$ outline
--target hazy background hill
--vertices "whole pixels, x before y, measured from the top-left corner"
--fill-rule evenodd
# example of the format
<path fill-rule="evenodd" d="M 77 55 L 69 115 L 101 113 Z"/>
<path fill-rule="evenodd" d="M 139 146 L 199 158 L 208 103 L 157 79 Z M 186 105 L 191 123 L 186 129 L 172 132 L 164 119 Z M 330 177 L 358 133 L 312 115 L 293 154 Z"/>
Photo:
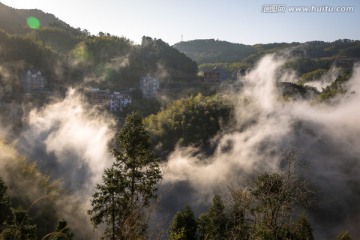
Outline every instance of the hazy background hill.
<path fill-rule="evenodd" d="M 11 34 L 22 34 L 30 32 L 30 29 L 26 25 L 26 20 L 29 16 L 33 16 L 39 19 L 43 27 L 52 25 L 53 24 L 60 24 L 67 27 L 71 27 L 69 25 L 55 17 L 53 14 L 45 13 L 43 11 L 35 9 L 16 9 L 9 7 L 5 5 L 0 2 L 0 28 Z"/>
<path fill-rule="evenodd" d="M 273 43 L 261 44 L 247 45 L 211 39 L 202 39 L 200 40 L 194 40 L 176 43 L 173 47 L 184 53 L 199 64 L 214 63 L 233 63 L 242 61 L 247 62 L 252 62 L 253 59 L 268 53 L 272 53 L 286 49 L 290 49 L 297 50 L 297 55 L 312 58 L 321 58 L 360 57 L 360 41 L 345 39 L 338 40 L 333 42 L 313 41 L 302 43 L 297 42 L 289 43 Z"/>
<path fill-rule="evenodd" d="M 248 45 L 233 43 L 211 39 L 206 39 L 202 40 L 195 40 L 177 43 L 173 47 L 177 49 L 198 63 L 198 67 L 201 72 L 210 70 L 216 67 L 221 67 L 228 71 L 231 79 L 236 79 L 236 74 L 239 69 L 249 69 L 253 68 L 255 63 L 262 57 L 269 53 L 286 52 L 291 59 L 284 68 L 290 69 L 296 72 L 302 80 L 307 81 L 314 79 L 321 76 L 321 72 L 328 70 L 333 66 L 342 68 L 346 71 L 351 71 L 354 63 L 360 60 L 360 41 L 356 40 L 344 39 L 337 40 L 333 42 L 315 41 L 300 43 L 296 42 L 290 43 L 275 43 Z"/>

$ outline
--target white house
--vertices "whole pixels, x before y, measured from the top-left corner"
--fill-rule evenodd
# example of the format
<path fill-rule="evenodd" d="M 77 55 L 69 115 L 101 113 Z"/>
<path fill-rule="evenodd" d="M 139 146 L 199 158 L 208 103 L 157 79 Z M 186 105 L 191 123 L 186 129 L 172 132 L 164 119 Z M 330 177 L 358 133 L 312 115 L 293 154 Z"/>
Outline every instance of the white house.
<path fill-rule="evenodd" d="M 146 77 L 142 77 L 140 80 L 140 88 L 144 98 L 154 98 L 160 88 L 160 82 L 157 78 L 147 75 Z"/>
<path fill-rule="evenodd" d="M 132 99 L 130 95 L 126 93 L 116 92 L 114 92 L 114 93 L 110 95 L 110 110 L 111 112 L 115 112 L 122 111 L 122 108 L 126 106 L 132 102 Z"/>
<path fill-rule="evenodd" d="M 46 91 L 47 80 L 46 79 L 42 74 L 40 71 L 35 71 L 35 73 L 32 73 L 29 69 L 22 80 L 24 89 L 26 93 L 45 93 Z"/>

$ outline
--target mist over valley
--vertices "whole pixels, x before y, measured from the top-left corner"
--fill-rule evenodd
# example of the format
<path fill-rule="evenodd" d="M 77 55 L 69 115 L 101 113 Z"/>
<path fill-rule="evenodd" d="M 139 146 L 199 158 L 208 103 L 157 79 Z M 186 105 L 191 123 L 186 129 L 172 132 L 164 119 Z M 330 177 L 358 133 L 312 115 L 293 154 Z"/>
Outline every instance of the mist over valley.
<path fill-rule="evenodd" d="M 119 239 L 356 239 L 360 237 L 360 175 L 360 111 L 360 41 L 351 39 L 282 43 L 243 44 L 213 39 L 200 39 L 178 42 L 172 46 L 159 38 L 143 36 L 139 45 L 126 37 L 103 32 L 94 35 L 85 29 L 73 27 L 51 14 L 38 10 L 19 10 L 0 3 L 0 217 L 0 239 Z M 36 19 L 35 23 L 28 20 L 30 16 Z"/>

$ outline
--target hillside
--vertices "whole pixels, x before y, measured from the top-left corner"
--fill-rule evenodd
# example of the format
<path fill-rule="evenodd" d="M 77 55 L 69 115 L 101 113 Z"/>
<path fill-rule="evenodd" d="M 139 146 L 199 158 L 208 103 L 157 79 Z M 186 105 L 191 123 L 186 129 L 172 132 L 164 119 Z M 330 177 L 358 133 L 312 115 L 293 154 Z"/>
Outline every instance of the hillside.
<path fill-rule="evenodd" d="M 0 29 L 2 29 L 9 33 L 14 34 L 24 34 L 30 32 L 30 28 L 26 24 L 26 19 L 31 16 L 35 17 L 39 20 L 42 27 L 46 27 L 55 24 L 62 25 L 67 27 L 71 27 L 69 25 L 55 17 L 53 14 L 45 13 L 43 11 L 35 9 L 16 9 L 9 7 L 5 5 L 0 2 Z"/>
<path fill-rule="evenodd" d="M 197 64 L 182 53 L 161 40 L 144 37 L 141 45 L 135 44 L 125 37 L 120 37 L 100 32 L 97 36 L 92 35 L 86 30 L 76 29 L 58 19 L 54 15 L 45 13 L 40 10 L 22 10 L 10 8 L 0 3 L 0 29 L 4 29 L 0 33 L 0 65 L 5 71 L 0 72 L 0 86 L 12 89 L 14 93 L 8 101 L 14 98 L 22 99 L 21 85 L 20 81 L 25 72 L 29 70 L 42 72 L 47 80 L 48 87 L 51 92 L 58 91 L 62 92 L 69 86 L 97 87 L 106 89 L 135 88 L 139 85 L 140 77 L 149 74 L 157 76 L 161 82 L 188 82 L 196 79 L 197 69 Z M 30 15 L 38 18 L 41 24 L 40 28 L 31 30 L 26 25 L 26 20 Z"/>
<path fill-rule="evenodd" d="M 230 62 L 235 62 L 240 60 L 252 54 L 256 53 L 256 49 L 252 46 L 242 44 L 238 44 L 232 43 L 225 41 L 220 41 L 212 39 L 206 39 L 202 40 L 194 40 L 186 42 L 181 42 L 172 46 L 182 52 L 195 61 L 199 64 L 205 63 Z"/>

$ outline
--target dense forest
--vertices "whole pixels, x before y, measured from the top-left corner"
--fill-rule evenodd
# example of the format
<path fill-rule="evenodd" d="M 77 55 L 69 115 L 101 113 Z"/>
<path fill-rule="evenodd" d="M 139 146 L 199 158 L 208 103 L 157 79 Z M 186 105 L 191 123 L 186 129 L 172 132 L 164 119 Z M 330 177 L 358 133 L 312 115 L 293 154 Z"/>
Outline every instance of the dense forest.
<path fill-rule="evenodd" d="M 136 240 L 142 239 L 195 240 L 247 239 L 294 240 L 329 239 L 345 240 L 360 237 L 357 227 L 360 211 L 359 202 L 359 138 L 358 115 L 360 69 L 356 63 L 360 58 L 360 41 L 344 39 L 332 42 L 276 43 L 248 45 L 231 43 L 212 39 L 181 42 L 172 46 L 160 39 L 143 36 L 139 45 L 128 39 L 102 32 L 92 36 L 86 29 L 74 28 L 52 15 L 38 10 L 17 10 L 0 4 L 0 239 L 43 240 L 87 239 Z M 89 102 L 86 89 L 94 87 L 113 90 L 132 89 L 132 102 L 119 113 L 111 113 Z M 49 93 L 28 95 L 21 82 L 24 75 L 29 70 L 41 71 L 47 80 Z M 155 98 L 145 99 L 139 90 L 140 78 L 148 74 L 157 76 L 163 92 Z M 227 80 L 217 83 L 207 83 L 201 80 L 203 72 L 220 66 L 230 74 Z M 29 27 L 25 22 L 30 15 L 38 19 L 41 25 L 37 27 Z"/>

